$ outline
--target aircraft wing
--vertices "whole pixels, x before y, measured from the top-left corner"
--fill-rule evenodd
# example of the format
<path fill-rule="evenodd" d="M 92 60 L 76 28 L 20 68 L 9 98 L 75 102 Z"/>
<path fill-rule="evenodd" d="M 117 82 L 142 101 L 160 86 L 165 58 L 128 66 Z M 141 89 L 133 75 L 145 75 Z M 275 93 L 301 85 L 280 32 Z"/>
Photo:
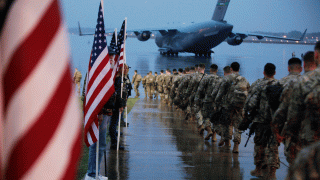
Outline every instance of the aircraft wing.
<path fill-rule="evenodd" d="M 234 33 L 234 34 L 239 36 L 243 39 L 244 39 L 249 36 L 254 36 L 258 38 L 260 40 L 264 38 L 268 38 L 279 39 L 283 40 L 298 41 L 302 41 L 304 38 L 307 31 L 307 29 L 306 29 L 300 38 L 301 39 L 297 39 L 287 38 L 274 36 L 266 35 L 259 34 L 249 33 Z"/>

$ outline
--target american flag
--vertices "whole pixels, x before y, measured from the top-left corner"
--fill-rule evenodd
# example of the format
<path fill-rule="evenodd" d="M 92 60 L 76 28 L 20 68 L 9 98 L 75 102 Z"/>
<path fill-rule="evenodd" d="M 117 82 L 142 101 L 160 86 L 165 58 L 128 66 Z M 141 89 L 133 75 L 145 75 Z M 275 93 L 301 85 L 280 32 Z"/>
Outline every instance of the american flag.
<path fill-rule="evenodd" d="M 125 51 L 125 47 L 126 35 L 126 19 L 124 20 L 119 33 L 117 42 L 117 46 L 116 53 L 119 54 L 119 67 L 123 66 L 124 63 L 126 63 L 125 54 L 124 55 Z"/>
<path fill-rule="evenodd" d="M 85 137 L 85 142 L 88 147 L 97 141 L 99 137 L 98 117 L 97 117 L 102 108 L 108 101 L 112 95 L 115 91 L 114 86 L 114 81 L 112 77 L 112 68 L 109 59 L 108 51 L 105 33 L 103 14 L 102 6 L 100 2 L 100 4 L 98 16 L 93 45 L 89 65 L 87 77 L 87 82 L 86 91 L 84 112 L 85 120 L 85 131 L 84 129 Z"/>
<path fill-rule="evenodd" d="M 0 103 L 1 111 L 0 134 L 0 156 L 0 179 L 73 179 L 77 165 L 77 161 L 80 154 L 81 124 L 78 98 L 75 93 L 72 84 L 70 65 L 70 52 L 68 46 L 68 38 L 66 29 L 62 19 L 60 5 L 58 0 L 31 0 L 27 2 L 22 0 L 15 0 L 7 11 L 6 19 L 1 15 L 1 23 L 0 50 Z M 6 5 L 9 5 L 9 0 Z"/>

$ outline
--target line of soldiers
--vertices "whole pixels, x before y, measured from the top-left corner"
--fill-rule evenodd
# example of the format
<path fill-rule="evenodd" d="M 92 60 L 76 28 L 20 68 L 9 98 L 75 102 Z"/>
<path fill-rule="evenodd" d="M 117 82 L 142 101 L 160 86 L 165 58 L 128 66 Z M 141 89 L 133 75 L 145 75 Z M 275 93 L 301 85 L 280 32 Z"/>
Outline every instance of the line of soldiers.
<path fill-rule="evenodd" d="M 320 41 L 315 45 L 315 51 L 306 53 L 303 58 L 303 68 L 301 59 L 293 57 L 288 62 L 288 67 L 289 75 L 279 80 L 274 79 L 276 68 L 274 64 L 268 63 L 264 66 L 263 78 L 256 80 L 251 86 L 245 78 L 239 75 L 240 66 L 236 61 L 224 68 L 224 78 L 217 76 L 218 66 L 214 64 L 210 66 L 210 74 L 205 74 L 205 65 L 201 64 L 195 67 L 187 68 L 181 73 L 172 73 L 168 69 L 164 75 L 163 71 L 155 79 L 158 91 L 162 100 L 170 106 L 172 105 L 181 111 L 186 115 L 186 120 L 197 122 L 198 132 L 202 137 L 207 130 L 205 140 L 217 141 L 216 134 L 222 136 L 217 146 L 222 146 L 228 149 L 231 148 L 231 143 L 232 135 L 234 144 L 232 152 L 238 154 L 241 141 L 241 133 L 250 128 L 249 137 L 254 133 L 254 158 L 255 170 L 251 171 L 251 175 L 268 179 L 276 179 L 276 170 L 280 167 L 279 150 L 280 143 L 284 143 L 284 152 L 290 167 L 288 179 L 298 179 L 298 175 L 303 179 L 312 177 L 314 175 L 318 180 L 320 176 L 319 168 L 310 165 L 311 160 L 301 155 L 296 158 L 301 149 L 306 147 L 319 140 L 320 133 Z M 299 169 L 299 162 L 307 164 L 309 161 L 309 166 L 305 165 L 310 172 L 305 172 L 306 169 Z M 316 162 L 320 163 L 320 156 L 314 153 L 311 157 L 318 158 Z M 304 68 L 305 73 L 300 75 Z M 320 149 L 320 142 L 317 148 Z"/>

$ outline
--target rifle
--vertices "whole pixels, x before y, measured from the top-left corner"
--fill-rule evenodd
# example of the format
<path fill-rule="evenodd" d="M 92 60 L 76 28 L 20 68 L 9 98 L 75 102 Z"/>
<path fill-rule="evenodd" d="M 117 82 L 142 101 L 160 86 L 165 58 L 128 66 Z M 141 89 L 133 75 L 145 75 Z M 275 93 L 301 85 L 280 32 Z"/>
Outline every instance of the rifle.
<path fill-rule="evenodd" d="M 250 130 L 248 135 L 247 133 L 248 137 L 248 138 L 244 147 L 246 147 L 248 142 L 250 138 L 254 133 L 255 128 L 256 130 L 256 124 L 258 123 L 252 123 L 249 128 Z"/>

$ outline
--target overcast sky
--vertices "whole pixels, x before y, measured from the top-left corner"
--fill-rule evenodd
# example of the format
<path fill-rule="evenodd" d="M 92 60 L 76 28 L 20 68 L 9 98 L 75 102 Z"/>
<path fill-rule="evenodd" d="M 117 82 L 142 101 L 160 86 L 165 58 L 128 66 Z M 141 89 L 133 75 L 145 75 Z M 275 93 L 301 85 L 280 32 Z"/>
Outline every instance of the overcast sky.
<path fill-rule="evenodd" d="M 307 28 L 309 32 L 320 32 L 320 13 L 318 12 L 320 8 L 320 0 L 231 0 L 225 18 L 226 21 L 234 26 L 234 31 L 239 32 L 250 32 L 254 31 L 275 32 L 288 32 L 294 30 L 303 31 Z M 180 26 L 184 23 L 188 24 L 206 21 L 211 19 L 217 0 L 112 0 L 104 0 L 105 24 L 106 28 L 120 28 L 121 24 L 126 16 L 128 20 L 128 29 L 135 29 L 161 27 L 176 27 Z M 82 27 L 90 27 L 95 28 L 100 0 L 61 0 L 62 2 L 65 19 L 69 27 L 76 27 L 79 20 Z"/>

